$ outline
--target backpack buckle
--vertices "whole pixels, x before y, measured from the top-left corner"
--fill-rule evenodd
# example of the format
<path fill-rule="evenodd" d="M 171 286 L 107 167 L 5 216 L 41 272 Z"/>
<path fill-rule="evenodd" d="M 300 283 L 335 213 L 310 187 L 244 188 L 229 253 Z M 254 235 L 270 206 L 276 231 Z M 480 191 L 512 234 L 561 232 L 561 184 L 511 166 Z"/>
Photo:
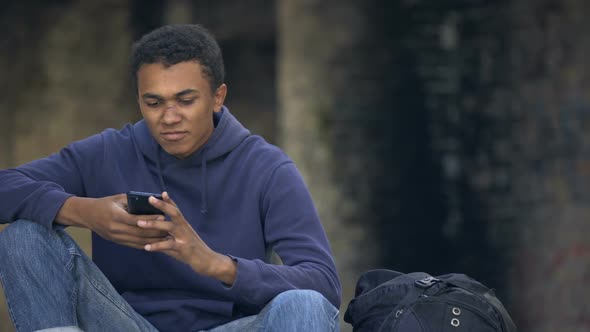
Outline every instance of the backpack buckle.
<path fill-rule="evenodd" d="M 437 283 L 441 281 L 440 279 L 430 276 L 415 281 L 415 285 L 420 288 L 424 289 L 428 288 Z"/>

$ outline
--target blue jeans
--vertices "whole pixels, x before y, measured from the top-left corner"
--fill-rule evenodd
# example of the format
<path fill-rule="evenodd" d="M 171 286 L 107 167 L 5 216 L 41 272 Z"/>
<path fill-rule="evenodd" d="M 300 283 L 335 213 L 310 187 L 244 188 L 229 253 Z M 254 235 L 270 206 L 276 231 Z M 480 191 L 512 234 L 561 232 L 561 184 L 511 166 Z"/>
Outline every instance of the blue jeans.
<path fill-rule="evenodd" d="M 157 331 L 149 322 L 136 312 L 117 292 L 98 268 L 63 229 L 55 227 L 51 230 L 38 224 L 23 219 L 13 223 L 0 233 L 0 280 L 3 284 L 11 318 L 17 331 L 126 331 Z M 257 315 L 242 318 L 212 329 L 211 332 L 254 331 L 335 331 L 339 330 L 338 311 L 320 293 L 309 290 L 293 290 L 279 294 Z"/>

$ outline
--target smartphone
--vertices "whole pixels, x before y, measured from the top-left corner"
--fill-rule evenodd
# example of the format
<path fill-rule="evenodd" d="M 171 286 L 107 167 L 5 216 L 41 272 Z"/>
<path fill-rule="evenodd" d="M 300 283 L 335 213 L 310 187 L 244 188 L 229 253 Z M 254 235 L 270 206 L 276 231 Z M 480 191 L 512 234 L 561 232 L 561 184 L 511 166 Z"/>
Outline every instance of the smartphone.
<path fill-rule="evenodd" d="M 148 200 L 149 196 L 153 196 L 158 199 L 162 200 L 161 194 L 152 193 L 135 191 L 127 192 L 128 213 L 136 215 L 150 215 L 157 214 L 164 215 L 164 213 L 150 204 Z"/>

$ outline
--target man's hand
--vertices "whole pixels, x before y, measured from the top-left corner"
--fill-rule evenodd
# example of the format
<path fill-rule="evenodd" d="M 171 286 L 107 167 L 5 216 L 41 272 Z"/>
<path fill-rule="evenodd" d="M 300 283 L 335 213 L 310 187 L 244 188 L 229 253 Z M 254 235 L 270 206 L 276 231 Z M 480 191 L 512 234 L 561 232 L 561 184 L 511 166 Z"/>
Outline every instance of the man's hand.
<path fill-rule="evenodd" d="M 235 280 L 237 271 L 236 263 L 228 256 L 217 253 L 208 247 L 191 226 L 184 217 L 176 205 L 169 196 L 167 192 L 162 193 L 163 200 L 159 200 L 153 197 L 149 197 L 150 204 L 162 211 L 171 218 L 171 221 L 141 219 L 136 224 L 146 230 L 167 232 L 169 236 L 166 240 L 162 241 L 155 240 L 144 246 L 145 250 L 163 252 L 191 266 L 193 270 L 200 274 L 215 278 L 231 286 Z"/>
<path fill-rule="evenodd" d="M 92 198 L 72 197 L 66 200 L 56 217 L 56 221 L 61 224 L 65 225 L 85 227 L 93 231 L 103 238 L 110 241 L 123 245 L 139 249 L 143 249 L 146 244 L 164 240 L 169 235 L 164 231 L 153 229 L 146 229 L 137 226 L 138 220 L 164 220 L 164 215 L 131 215 L 126 211 L 127 203 L 126 194 L 121 194 L 117 195 L 100 198 Z"/>

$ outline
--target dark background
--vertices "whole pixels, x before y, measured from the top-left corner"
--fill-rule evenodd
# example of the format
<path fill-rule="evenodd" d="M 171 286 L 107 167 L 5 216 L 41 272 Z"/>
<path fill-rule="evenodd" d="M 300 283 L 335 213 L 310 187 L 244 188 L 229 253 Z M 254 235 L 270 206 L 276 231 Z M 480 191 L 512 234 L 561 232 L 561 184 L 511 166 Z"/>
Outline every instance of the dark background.
<path fill-rule="evenodd" d="M 0 22 L 0 167 L 11 167 L 51 153 L 72 141 L 140 118 L 126 68 L 130 44 L 147 31 L 166 23 L 202 23 L 216 35 L 224 52 L 229 90 L 227 106 L 249 129 L 283 148 L 295 161 L 308 182 L 332 245 L 344 288 L 342 314 L 353 295 L 356 279 L 368 268 L 388 268 L 406 272 L 465 273 L 495 289 L 522 331 L 590 331 L 590 222 L 590 20 L 590 1 L 574 0 L 284 0 L 156 1 L 152 0 L 42 1 L 3 1 Z M 74 229 L 70 230 L 90 253 L 88 232 Z M 12 331 L 4 305 L 0 311 L 0 331 Z"/>

